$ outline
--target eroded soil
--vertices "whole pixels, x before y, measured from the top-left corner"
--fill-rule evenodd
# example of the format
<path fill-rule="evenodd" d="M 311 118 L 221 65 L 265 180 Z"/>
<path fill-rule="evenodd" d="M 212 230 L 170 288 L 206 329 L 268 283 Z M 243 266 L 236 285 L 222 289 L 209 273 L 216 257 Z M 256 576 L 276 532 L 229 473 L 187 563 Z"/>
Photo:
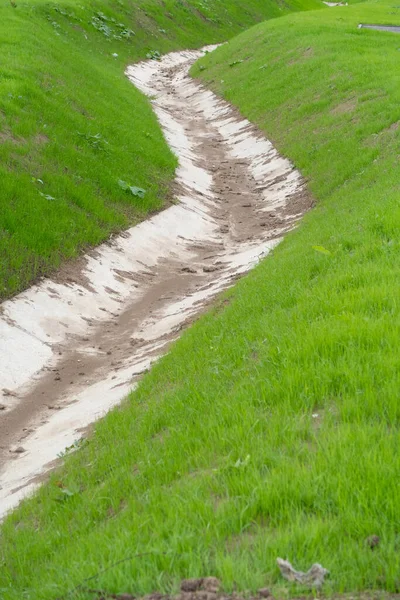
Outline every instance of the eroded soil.
<path fill-rule="evenodd" d="M 202 577 L 204 578 L 186 579 L 181 582 L 180 588 L 180 592 L 176 594 L 164 594 L 156 592 L 152 593 L 140 598 L 129 593 L 110 593 L 106 591 L 84 586 L 84 584 L 75 589 L 87 593 L 97 600 L 260 600 L 264 599 L 275 600 L 274 596 L 268 588 L 260 588 L 256 594 L 246 593 L 226 593 L 221 590 L 221 583 L 216 577 Z M 400 600 L 400 594 L 392 594 L 382 591 L 368 591 L 364 592 L 351 594 L 337 594 L 331 597 L 331 600 Z M 300 597 L 291 597 L 297 600 L 311 600 L 316 598 L 315 591 Z M 317 597 L 321 599 L 325 597 L 323 593 L 319 591 Z"/>

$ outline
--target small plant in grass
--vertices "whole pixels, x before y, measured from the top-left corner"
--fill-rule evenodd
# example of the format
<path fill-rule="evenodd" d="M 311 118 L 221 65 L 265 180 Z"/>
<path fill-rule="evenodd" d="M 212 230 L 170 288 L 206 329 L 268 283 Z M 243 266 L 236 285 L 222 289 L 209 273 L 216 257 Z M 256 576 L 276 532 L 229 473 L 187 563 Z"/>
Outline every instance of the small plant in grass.
<path fill-rule="evenodd" d="M 316 245 L 315 245 L 311 247 L 317 252 L 324 254 L 328 256 L 331 256 L 332 253 L 329 250 L 322 246 Z"/>
<path fill-rule="evenodd" d="M 52 8 L 54 12 L 56 12 L 61 15 L 67 18 L 75 20 L 75 21 L 82 22 L 82 19 L 75 14 L 75 13 L 71 11 L 69 12 L 64 9 L 57 6 L 53 6 Z"/>
<path fill-rule="evenodd" d="M 96 135 L 82 133 L 77 131 L 78 134 L 89 146 L 95 150 L 105 150 L 108 143 L 100 133 L 94 134 Z"/>
<path fill-rule="evenodd" d="M 146 191 L 142 188 L 136 186 L 132 186 L 130 185 L 126 182 L 122 180 L 118 180 L 118 183 L 121 188 L 125 191 L 129 192 L 134 196 L 142 198 L 144 198 Z"/>
<path fill-rule="evenodd" d="M 54 201 L 52 200 L 56 200 L 56 198 L 48 194 L 42 193 L 44 192 L 39 192 L 39 195 L 47 200 Z"/>
<path fill-rule="evenodd" d="M 136 33 L 132 30 L 124 26 L 119 35 L 120 36 L 113 36 L 117 39 L 128 39 Z"/>
<path fill-rule="evenodd" d="M 68 446 L 62 451 L 56 455 L 60 458 L 62 458 L 74 451 L 78 449 L 83 447 L 89 443 L 87 439 L 88 438 L 83 437 L 76 440 L 69 446 Z"/>
<path fill-rule="evenodd" d="M 150 50 L 146 55 L 147 58 L 153 60 L 159 60 L 161 59 L 161 55 L 159 51 L 155 50 Z"/>
<path fill-rule="evenodd" d="M 91 23 L 94 28 L 103 34 L 106 38 L 119 40 L 128 39 L 135 35 L 135 32 L 123 23 L 117 22 L 115 18 L 108 18 L 105 14 L 99 11 L 91 18 Z M 112 23 L 117 30 L 116 32 L 109 23 Z"/>
<path fill-rule="evenodd" d="M 113 34 L 113 32 L 110 26 L 106 24 L 103 20 L 97 16 L 93 16 L 91 22 L 92 26 L 98 31 L 102 33 L 106 38 L 111 38 Z"/>

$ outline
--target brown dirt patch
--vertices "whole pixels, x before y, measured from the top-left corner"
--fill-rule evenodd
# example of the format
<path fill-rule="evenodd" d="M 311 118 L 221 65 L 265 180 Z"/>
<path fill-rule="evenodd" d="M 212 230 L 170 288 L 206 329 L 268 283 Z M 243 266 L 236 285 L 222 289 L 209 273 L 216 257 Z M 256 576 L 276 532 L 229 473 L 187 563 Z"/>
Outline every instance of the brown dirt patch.
<path fill-rule="evenodd" d="M 400 125 L 400 121 L 396 121 L 389 126 L 380 131 L 380 132 L 369 135 L 364 141 L 363 144 L 368 147 L 374 147 L 379 145 L 383 141 L 385 144 L 397 138 L 396 132 L 398 131 Z"/>
<path fill-rule="evenodd" d="M 205 578 L 186 579 L 181 582 L 179 594 L 172 595 L 155 592 L 144 596 L 142 600 L 245 600 L 252 600 L 252 598 L 259 600 L 262 598 L 269 598 L 272 600 L 272 595 L 268 589 L 260 589 L 256 596 L 240 595 L 236 593 L 226 594 L 220 591 L 221 585 L 220 581 L 214 577 L 203 577 Z M 136 600 L 136 597 L 128 593 L 121 593 L 117 594 L 95 589 L 81 588 L 99 600 Z"/>
<path fill-rule="evenodd" d="M 289 65 L 296 64 L 305 60 L 312 57 L 314 55 L 314 51 L 312 47 L 307 47 L 307 48 L 301 51 L 300 52 L 297 56 L 289 61 L 288 62 Z"/>
<path fill-rule="evenodd" d="M 216 577 L 205 577 L 194 579 L 186 579 L 181 582 L 180 588 L 180 592 L 176 594 L 163 594 L 158 592 L 154 592 L 141 598 L 128 593 L 113 593 L 101 590 L 80 586 L 79 589 L 93 595 L 97 600 L 260 600 L 265 599 L 274 600 L 274 597 L 268 588 L 260 588 L 256 594 L 245 593 L 225 593 L 221 591 L 221 583 Z M 377 590 L 379 591 L 372 591 L 332 595 L 330 600 L 400 600 L 400 594 L 390 594 L 386 592 Z M 299 600 L 308 600 L 314 598 L 316 595 L 311 593 L 296 599 Z M 317 598 L 325 597 L 320 593 Z"/>
<path fill-rule="evenodd" d="M 357 105 L 357 99 L 355 98 L 352 98 L 340 103 L 329 112 L 334 115 L 338 115 L 348 113 L 354 111 Z"/>
<path fill-rule="evenodd" d="M 22 138 L 18 138 L 12 133 L 11 129 L 7 128 L 0 131 L 0 144 L 11 143 L 14 145 L 20 145 L 27 142 Z"/>
<path fill-rule="evenodd" d="M 33 143 L 36 145 L 43 145 L 48 143 L 49 141 L 49 139 L 45 134 L 39 133 L 33 137 Z"/>
<path fill-rule="evenodd" d="M 22 137 L 18 137 L 13 134 L 11 128 L 7 128 L 0 131 L 0 144 L 8 143 L 12 143 L 13 145 L 18 146 L 28 143 L 30 140 Z M 34 145 L 42 145 L 48 143 L 49 140 L 47 136 L 39 133 L 34 136 L 31 139 L 33 141 Z"/>

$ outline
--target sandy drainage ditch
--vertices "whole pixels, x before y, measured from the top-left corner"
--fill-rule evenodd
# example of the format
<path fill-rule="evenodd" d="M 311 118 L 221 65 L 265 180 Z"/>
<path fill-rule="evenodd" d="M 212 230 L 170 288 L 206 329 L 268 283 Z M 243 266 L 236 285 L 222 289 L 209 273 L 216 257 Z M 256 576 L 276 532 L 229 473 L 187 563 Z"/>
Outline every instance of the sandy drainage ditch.
<path fill-rule="evenodd" d="M 396 33 L 400 33 L 400 26 L 398 25 L 386 25 L 364 24 L 359 24 L 358 27 L 359 29 L 364 28 L 362 29 L 367 29 L 379 31 L 383 31 Z"/>
<path fill-rule="evenodd" d="M 168 142 L 179 158 L 175 192 L 178 203 L 122 234 L 78 261 L 67 277 L 44 281 L 0 306 L 0 516 L 4 515 L 39 484 L 40 478 L 52 465 L 58 454 L 79 438 L 83 429 L 123 399 L 139 378 L 179 335 L 181 330 L 199 314 L 216 294 L 230 285 L 271 250 L 311 205 L 300 175 L 249 122 L 240 118 L 232 107 L 188 77 L 189 68 L 204 50 L 168 54 L 160 61 L 149 61 L 129 67 L 126 72 L 132 83 L 152 98 L 152 103 Z"/>

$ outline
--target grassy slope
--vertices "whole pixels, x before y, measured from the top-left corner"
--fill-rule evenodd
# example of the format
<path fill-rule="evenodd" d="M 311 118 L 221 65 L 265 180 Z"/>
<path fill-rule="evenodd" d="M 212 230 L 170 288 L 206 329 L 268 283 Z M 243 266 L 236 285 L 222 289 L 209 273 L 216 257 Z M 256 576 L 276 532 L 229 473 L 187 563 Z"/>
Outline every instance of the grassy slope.
<path fill-rule="evenodd" d="M 315 6 L 317 0 L 292 0 L 283 10 L 272 0 L 252 0 L 243 7 L 235 2 L 209 1 L 111 0 L 90 2 L 74 0 L 51 4 L 39 1 L 21 3 L 17 2 L 16 10 L 6 1 L 0 7 L 0 49 L 1 53 L 0 90 L 0 301 L 25 287 L 36 277 L 51 272 L 63 259 L 75 256 L 86 245 L 99 243 L 112 232 L 124 227 L 163 205 L 168 195 L 168 185 L 174 174 L 175 160 L 165 144 L 148 103 L 124 77 L 124 67 L 131 61 L 143 59 L 151 49 L 160 52 L 222 40 L 261 19 L 276 16 L 289 10 Z M 128 194 L 117 185 L 119 178 L 147 190 L 144 200 Z M 98 133 L 101 137 L 100 143 L 94 138 Z"/>
<path fill-rule="evenodd" d="M 91 587 L 139 593 L 172 587 L 179 577 L 214 574 L 222 578 L 226 587 L 251 588 L 268 584 L 278 593 L 297 592 L 281 582 L 275 563 L 276 556 L 288 557 L 301 569 L 318 560 L 332 572 L 325 592 L 373 589 L 397 590 L 399 586 L 399 528 L 400 422 L 399 383 L 400 292 L 397 284 L 400 268 L 400 199 L 398 181 L 400 90 L 398 71 L 400 36 L 356 30 L 358 21 L 400 22 L 397 9 L 387 2 L 292 16 L 255 27 L 203 61 L 203 75 L 264 129 L 306 174 L 319 205 L 270 257 L 234 288 L 213 312 L 200 320 L 150 373 L 126 404 L 96 426 L 96 433 L 85 447 L 67 459 L 64 470 L 4 522 L 0 535 L 0 595 L 6 599 L 51 599 L 121 558 L 152 550 L 155 554 L 119 564 L 90 583 Z M 380 545 L 372 552 L 364 541 L 370 534 L 380 535 Z M 331 254 L 318 253 L 312 246 L 325 247 Z M 63 495 L 60 484 L 73 492 L 71 497 Z M 83 593 L 69 597 L 91 598 Z"/>

